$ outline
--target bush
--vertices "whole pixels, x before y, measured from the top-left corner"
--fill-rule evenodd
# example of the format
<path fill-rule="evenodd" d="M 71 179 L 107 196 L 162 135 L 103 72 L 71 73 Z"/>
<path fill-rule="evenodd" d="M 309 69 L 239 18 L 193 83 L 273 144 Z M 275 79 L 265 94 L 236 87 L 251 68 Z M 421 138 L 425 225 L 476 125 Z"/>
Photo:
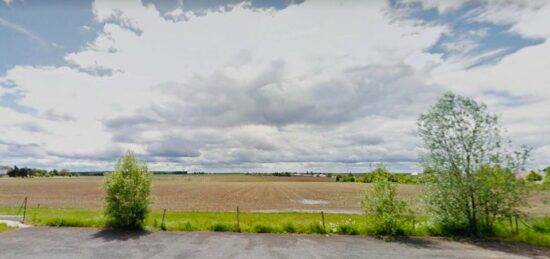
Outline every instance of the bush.
<path fill-rule="evenodd" d="M 257 233 L 275 233 L 277 232 L 276 229 L 271 226 L 267 225 L 259 224 L 255 225 L 254 226 L 254 232 Z"/>
<path fill-rule="evenodd" d="M 527 175 L 526 179 L 527 181 L 532 182 L 540 181 L 542 180 L 542 176 L 534 171 L 532 171 Z"/>
<path fill-rule="evenodd" d="M 547 234 L 550 234 L 550 218 L 548 217 L 547 217 L 539 220 L 537 220 L 532 224 L 532 228 L 535 232 Z"/>
<path fill-rule="evenodd" d="M 288 222 L 284 224 L 283 225 L 283 231 L 287 233 L 296 233 L 297 231 L 297 230 L 293 223 L 289 222 Z"/>
<path fill-rule="evenodd" d="M 12 229 L 11 227 L 7 226 L 8 225 L 4 223 L 0 223 L 0 232 L 2 232 L 7 231 Z"/>
<path fill-rule="evenodd" d="M 116 228 L 131 229 L 137 229 L 142 228 L 143 222 L 150 211 L 151 197 L 150 199 L 152 175 L 145 164 L 140 164 L 132 152 L 128 151 L 118 162 L 114 172 L 105 176 L 104 188 L 106 193 L 105 202 L 105 214 L 108 219 L 109 225 Z"/>
<path fill-rule="evenodd" d="M 364 208 L 369 220 L 372 220 L 371 224 L 374 228 L 374 234 L 379 235 L 397 236 L 403 234 L 403 226 L 406 220 L 407 204 L 404 202 L 396 199 L 396 184 L 390 182 L 388 178 L 383 176 L 385 174 L 378 174 L 381 176 L 374 178 L 374 187 L 366 191 L 364 198 L 362 202 L 362 207 Z"/>
<path fill-rule="evenodd" d="M 319 223 L 318 222 L 314 222 L 309 225 L 309 232 L 312 233 L 323 234 L 327 234 L 327 230 Z"/>
<path fill-rule="evenodd" d="M 227 232 L 234 231 L 236 230 L 236 226 L 232 225 L 233 224 L 221 223 L 215 223 L 211 225 L 211 230 L 217 232 Z"/>
<path fill-rule="evenodd" d="M 341 224 L 337 226 L 336 231 L 338 234 L 347 235 L 355 235 L 359 234 L 359 232 L 356 226 L 354 226 L 346 224 Z"/>

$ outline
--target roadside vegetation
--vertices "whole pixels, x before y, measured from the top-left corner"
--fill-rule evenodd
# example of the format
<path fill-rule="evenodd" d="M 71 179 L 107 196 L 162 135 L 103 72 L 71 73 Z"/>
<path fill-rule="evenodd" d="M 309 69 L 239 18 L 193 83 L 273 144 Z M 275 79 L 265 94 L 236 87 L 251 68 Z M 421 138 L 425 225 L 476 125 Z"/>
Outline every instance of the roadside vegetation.
<path fill-rule="evenodd" d="M 106 175 L 104 184 L 105 194 L 105 214 L 109 226 L 117 228 L 132 229 L 139 229 L 143 227 L 143 222 L 150 211 L 150 206 L 152 202 L 150 195 L 151 191 L 152 173 L 150 173 L 146 165 L 138 162 L 134 154 L 129 151 L 118 161 L 114 172 Z"/>
<path fill-rule="evenodd" d="M 325 225 L 323 228 L 321 213 L 260 213 L 240 212 L 239 221 L 238 225 L 236 212 L 166 212 L 163 229 L 163 212 L 151 212 L 143 222 L 143 229 L 150 231 L 205 231 L 228 232 L 263 233 L 335 234 L 342 235 L 361 235 L 376 236 L 380 234 L 379 229 L 372 217 L 363 215 L 324 213 Z M 83 227 L 104 228 L 108 227 L 108 220 L 103 212 L 98 210 L 65 209 L 49 208 L 32 208 L 27 211 L 27 223 L 40 226 L 63 227 Z M 517 235 L 516 229 L 505 222 L 499 222 L 495 224 L 496 233 L 487 239 L 501 240 L 550 247 L 550 217 L 527 218 L 518 224 Z M 414 236 L 445 236 L 446 234 L 442 228 L 425 216 L 417 216 L 406 221 L 401 225 L 401 235 Z M 0 214 L 13 215 L 17 213 L 18 208 L 0 208 Z M 389 236 L 389 241 L 395 237 Z"/>
<path fill-rule="evenodd" d="M 0 233 L 3 232 L 10 231 L 8 230 L 14 229 L 8 226 L 4 223 L 0 223 Z"/>
<path fill-rule="evenodd" d="M 404 230 L 406 222 L 411 219 L 407 216 L 412 216 L 407 203 L 397 199 L 396 194 L 397 190 L 397 186 L 389 180 L 389 173 L 383 168 L 378 168 L 375 173 L 374 184 L 365 192 L 362 204 L 370 224 L 374 227 L 374 234 L 376 235 L 393 237 L 404 234 Z"/>

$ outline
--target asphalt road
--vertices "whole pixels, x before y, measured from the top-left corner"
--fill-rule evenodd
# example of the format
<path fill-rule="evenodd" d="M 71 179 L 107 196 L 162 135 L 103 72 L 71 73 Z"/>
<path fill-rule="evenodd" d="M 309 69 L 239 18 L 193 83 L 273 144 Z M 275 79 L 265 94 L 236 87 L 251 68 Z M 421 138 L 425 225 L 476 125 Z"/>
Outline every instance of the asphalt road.
<path fill-rule="evenodd" d="M 504 246 L 505 252 L 496 250 L 504 248 L 499 245 L 495 246 L 446 241 L 439 239 L 413 239 L 397 242 L 386 242 L 374 238 L 353 236 L 288 235 L 197 232 L 190 233 L 174 232 L 135 233 L 81 228 L 55 228 L 33 227 L 0 234 L 0 258 L 135 258 L 511 258 L 544 257 L 550 250 L 537 250 Z"/>

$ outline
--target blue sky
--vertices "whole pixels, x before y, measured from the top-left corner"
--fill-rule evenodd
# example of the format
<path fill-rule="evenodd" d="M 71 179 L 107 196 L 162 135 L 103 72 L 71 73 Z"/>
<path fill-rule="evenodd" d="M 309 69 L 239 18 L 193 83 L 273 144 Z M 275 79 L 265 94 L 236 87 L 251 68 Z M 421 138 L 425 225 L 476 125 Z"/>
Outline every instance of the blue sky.
<path fill-rule="evenodd" d="M 537 125 L 550 118 L 534 111 L 547 108 L 549 76 L 544 71 L 549 62 L 539 57 L 549 54 L 547 40 L 550 32 L 545 25 L 550 8 L 545 1 L 499 3 L 490 1 L 424 1 L 418 0 L 358 2 L 300 1 L 106 1 L 4 1 L 0 2 L 0 114 L 4 119 L 0 127 L 0 163 L 52 168 L 65 167 L 76 170 L 108 169 L 120 153 L 130 148 L 157 169 L 191 169 L 211 171 L 271 171 L 276 170 L 365 171 L 371 163 L 386 162 L 393 170 L 414 171 L 419 170 L 418 155 L 423 151 L 415 130 L 414 119 L 444 92 L 451 90 L 487 103 L 501 118 L 515 143 L 535 146 L 533 166 L 541 167 L 549 164 L 550 133 Z"/>

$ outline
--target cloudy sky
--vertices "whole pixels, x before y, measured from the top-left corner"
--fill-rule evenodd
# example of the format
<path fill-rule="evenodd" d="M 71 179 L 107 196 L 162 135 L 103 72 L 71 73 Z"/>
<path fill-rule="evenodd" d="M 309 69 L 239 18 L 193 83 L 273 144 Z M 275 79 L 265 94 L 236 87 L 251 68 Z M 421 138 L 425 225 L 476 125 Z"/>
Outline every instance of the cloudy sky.
<path fill-rule="evenodd" d="M 0 164 L 78 170 L 107 170 L 125 150 L 133 150 L 154 169 L 186 169 L 192 171 L 366 171 L 372 163 L 383 162 L 392 170 L 417 171 L 422 144 L 416 132 L 416 118 L 448 90 L 486 102 L 492 112 L 497 113 L 515 144 L 534 146 L 533 165 L 540 168 L 550 164 L 550 45 L 550 1 L 444 1 L 426 0 L 378 1 L 322 1 L 257 0 L 247 1 L 128 0 L 68 1 L 0 0 Z"/>

